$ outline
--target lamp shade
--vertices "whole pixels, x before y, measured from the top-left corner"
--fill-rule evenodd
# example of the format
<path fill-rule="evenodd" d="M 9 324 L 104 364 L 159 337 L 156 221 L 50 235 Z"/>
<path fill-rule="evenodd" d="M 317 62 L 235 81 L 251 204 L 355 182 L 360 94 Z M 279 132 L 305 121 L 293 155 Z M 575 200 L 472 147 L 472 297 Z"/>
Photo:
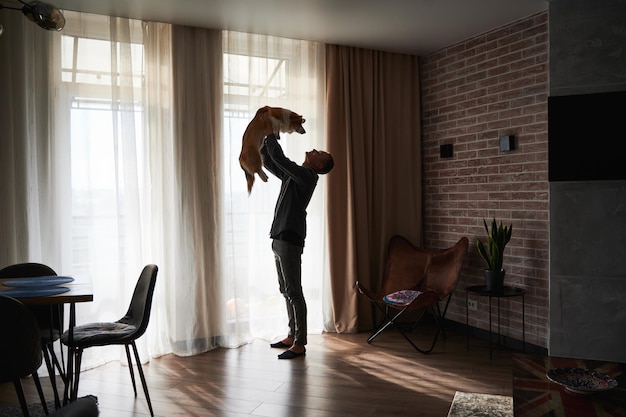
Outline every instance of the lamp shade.
<path fill-rule="evenodd" d="M 38 1 L 34 1 L 27 4 L 25 3 L 21 10 L 26 17 L 41 27 L 47 30 L 54 30 L 58 31 L 62 30 L 65 25 L 65 19 L 61 11 L 57 8 L 47 3 Z"/>

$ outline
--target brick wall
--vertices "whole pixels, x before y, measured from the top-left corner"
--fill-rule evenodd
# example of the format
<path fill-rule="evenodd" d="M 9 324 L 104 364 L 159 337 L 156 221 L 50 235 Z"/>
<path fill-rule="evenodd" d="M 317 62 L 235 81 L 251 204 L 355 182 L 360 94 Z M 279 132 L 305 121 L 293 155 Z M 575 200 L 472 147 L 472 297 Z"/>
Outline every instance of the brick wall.
<path fill-rule="evenodd" d="M 549 48 L 548 15 L 546 11 L 515 22 L 423 57 L 421 61 L 424 195 L 425 247 L 440 248 L 451 246 L 462 236 L 468 236 L 471 244 L 460 282 L 446 317 L 465 324 L 465 286 L 483 284 L 484 266 L 476 251 L 475 238 L 486 236 L 482 220 L 495 218 L 513 226 L 513 235 L 505 253 L 504 267 L 506 271 L 505 284 L 521 287 L 526 291 L 526 341 L 541 347 L 547 347 L 549 282 L 549 202 L 547 128 L 547 98 L 549 90 Z M 501 333 L 521 341 L 521 298 L 501 299 Z M 488 329 L 488 298 L 478 298 L 478 311 L 470 311 L 470 326 Z M 499 136 L 514 134 L 516 149 L 508 152 L 499 151 Z M 453 144 L 452 158 L 439 158 L 441 144 Z"/>

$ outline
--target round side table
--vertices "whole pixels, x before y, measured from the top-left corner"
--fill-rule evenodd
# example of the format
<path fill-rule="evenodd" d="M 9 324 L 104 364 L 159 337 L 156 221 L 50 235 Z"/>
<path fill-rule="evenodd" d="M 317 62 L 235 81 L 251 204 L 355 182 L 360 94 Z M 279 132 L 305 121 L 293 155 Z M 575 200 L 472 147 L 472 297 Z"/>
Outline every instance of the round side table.
<path fill-rule="evenodd" d="M 525 354 L 525 298 L 524 300 L 525 291 L 521 288 L 509 286 L 504 286 L 501 291 L 497 292 L 487 291 L 485 285 L 477 285 L 473 286 L 465 287 L 466 297 L 466 313 L 467 347 L 469 351 L 469 313 L 468 298 L 469 294 L 481 297 L 488 297 L 489 301 L 489 344 L 490 360 L 492 356 L 492 300 L 494 297 L 497 301 L 498 338 L 498 345 L 500 342 L 500 298 L 517 297 L 521 297 L 522 305 L 522 349 Z"/>

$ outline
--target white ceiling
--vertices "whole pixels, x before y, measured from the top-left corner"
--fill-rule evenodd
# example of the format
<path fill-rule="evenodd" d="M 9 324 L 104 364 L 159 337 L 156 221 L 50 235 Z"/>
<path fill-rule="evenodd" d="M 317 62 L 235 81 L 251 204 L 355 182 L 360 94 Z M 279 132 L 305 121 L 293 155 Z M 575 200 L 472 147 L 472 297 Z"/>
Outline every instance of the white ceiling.
<path fill-rule="evenodd" d="M 386 51 L 423 55 L 491 30 L 547 9 L 549 0 L 47 0 L 62 9 L 203 27 L 271 35 Z"/>

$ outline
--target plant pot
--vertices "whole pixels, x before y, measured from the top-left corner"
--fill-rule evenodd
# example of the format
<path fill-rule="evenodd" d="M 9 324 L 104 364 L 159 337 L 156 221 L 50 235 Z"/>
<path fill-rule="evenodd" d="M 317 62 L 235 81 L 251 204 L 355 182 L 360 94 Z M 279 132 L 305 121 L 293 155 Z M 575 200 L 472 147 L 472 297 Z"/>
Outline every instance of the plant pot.
<path fill-rule="evenodd" d="M 497 293 L 502 292 L 504 284 L 503 284 L 505 273 L 503 269 L 499 271 L 485 269 L 485 291 Z"/>

